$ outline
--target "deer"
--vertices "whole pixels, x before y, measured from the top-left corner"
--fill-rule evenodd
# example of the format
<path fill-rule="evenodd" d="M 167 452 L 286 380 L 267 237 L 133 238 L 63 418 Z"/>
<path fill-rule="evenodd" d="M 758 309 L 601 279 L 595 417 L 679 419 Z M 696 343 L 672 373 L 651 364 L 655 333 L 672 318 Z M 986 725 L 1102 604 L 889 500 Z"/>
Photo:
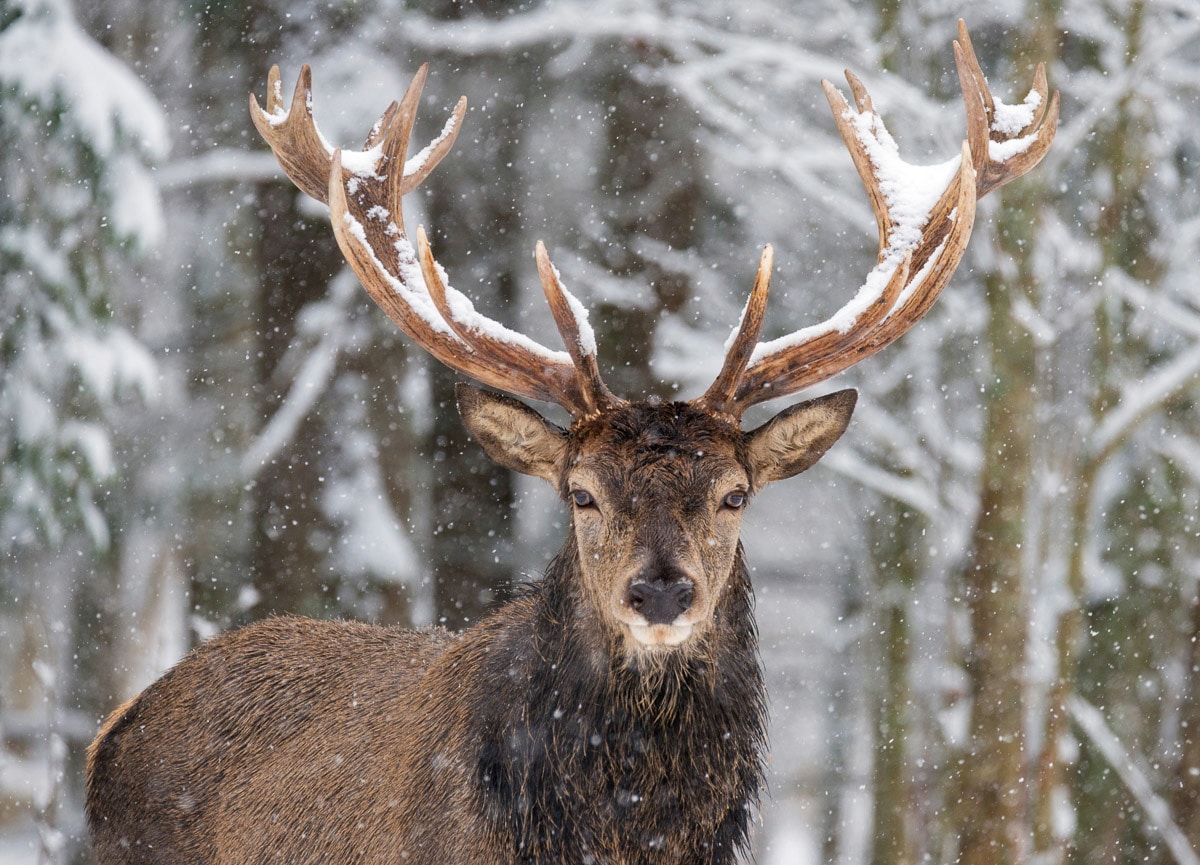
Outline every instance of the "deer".
<path fill-rule="evenodd" d="M 471 435 L 496 464 L 551 483 L 571 515 L 565 543 L 540 577 L 462 633 L 279 616 L 213 637 L 106 718 L 86 755 L 87 818 L 99 863 L 360 863 L 364 865 L 663 865 L 737 862 L 745 857 L 765 778 L 767 723 L 750 573 L 739 533 L 747 505 L 764 486 L 808 470 L 848 428 L 857 392 L 839 390 L 794 404 L 752 430 L 741 426 L 747 408 L 812 387 L 882 349 L 914 326 L 943 290 L 964 254 L 979 197 L 1024 174 L 1041 160 L 1057 131 L 1058 93 L 1047 99 L 1046 71 L 1039 65 L 1023 113 L 994 100 L 961 21 L 954 47 L 968 130 L 958 157 L 934 171 L 904 165 L 862 82 L 847 71 L 854 107 L 830 82 L 822 82 L 837 125 L 868 194 L 880 230 L 878 263 L 856 297 L 824 323 L 761 343 L 773 258 L 768 245 L 717 376 L 702 395 L 688 401 L 620 398 L 601 380 L 594 333 L 582 304 L 566 290 L 542 243 L 536 244 L 536 269 L 565 350 L 551 350 L 481 314 L 448 283 L 422 228 L 410 242 L 400 204 L 449 153 L 467 108 L 460 98 L 439 136 L 413 158 L 407 153 L 427 66 L 373 127 L 361 152 L 334 148 L 321 136 L 312 113 L 312 70 L 303 66 L 290 106 L 285 106 L 277 66 L 270 71 L 265 109 L 250 95 L 252 121 L 298 189 L 328 204 L 333 231 L 344 257 L 374 302 L 420 347 L 476 384 L 457 383 L 457 410 Z M 914 214 L 902 185 L 911 173 L 937 181 L 928 206 Z M 559 405 L 573 418 L 566 428 L 549 421 L 526 400 Z"/>

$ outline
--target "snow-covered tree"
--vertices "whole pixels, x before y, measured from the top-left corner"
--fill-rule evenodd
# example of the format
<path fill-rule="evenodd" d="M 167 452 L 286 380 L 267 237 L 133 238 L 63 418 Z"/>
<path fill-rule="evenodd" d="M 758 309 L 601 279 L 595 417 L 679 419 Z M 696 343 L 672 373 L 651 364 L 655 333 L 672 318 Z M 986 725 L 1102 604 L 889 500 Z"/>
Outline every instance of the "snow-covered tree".
<path fill-rule="evenodd" d="M 0 796 L 31 797 L 40 815 L 42 861 L 63 861 L 65 832 L 77 822 L 65 743 L 90 725 L 71 711 L 81 598 L 105 587 L 89 583 L 96 564 L 110 552 L 122 509 L 121 490 L 129 474 L 114 444 L 122 413 L 157 393 L 156 363 L 135 334 L 138 258 L 160 241 L 163 222 L 149 166 L 166 155 L 167 135 L 160 107 L 145 85 L 79 28 L 66 0 L 3 0 L 0 4 L 0 175 L 5 179 L 0 204 L 0 631 L 0 662 L 6 671 L 0 690 L 0 726 L 16 753 L 0 752 L 0 775 L 14 782 L 0 787 Z M 20 771 L 17 754 L 37 771 Z"/>
<path fill-rule="evenodd" d="M 5 282 L 0 301 L 0 354 L 5 372 L 0 388 L 0 553 L 11 554 L 26 546 L 56 546 L 72 528 L 83 526 L 95 547 L 107 547 L 110 535 L 101 500 L 102 487 L 117 473 L 109 431 L 111 417 L 125 397 L 154 392 L 154 363 L 113 310 L 114 283 L 129 276 L 132 257 L 158 243 L 162 224 L 157 191 L 146 165 L 166 154 L 166 132 L 160 108 L 144 86 L 77 27 L 68 5 L 60 0 L 6 0 L 0 8 L 0 153 L 6 189 L 0 204 L 0 263 Z"/>

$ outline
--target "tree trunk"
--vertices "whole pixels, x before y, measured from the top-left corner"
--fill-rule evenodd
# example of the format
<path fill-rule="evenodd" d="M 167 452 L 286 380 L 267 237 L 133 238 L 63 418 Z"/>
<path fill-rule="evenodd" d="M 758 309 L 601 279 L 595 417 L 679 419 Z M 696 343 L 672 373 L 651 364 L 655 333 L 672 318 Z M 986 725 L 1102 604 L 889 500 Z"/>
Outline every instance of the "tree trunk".
<path fill-rule="evenodd" d="M 915 795 L 910 749 L 912 703 L 909 610 L 913 590 L 924 563 L 920 553 L 923 521 L 901 504 L 887 502 L 882 505 L 877 520 L 872 521 L 883 536 L 874 545 L 877 566 L 876 606 L 880 636 L 877 656 L 880 664 L 876 685 L 873 808 L 874 827 L 871 865 L 911 865 L 917 861 Z"/>
<path fill-rule="evenodd" d="M 1026 497 L 1036 425 L 1034 417 L 1036 378 L 1035 350 L 1030 333 L 1017 319 L 1013 308 L 1023 293 L 1032 303 L 1038 286 L 1030 269 L 1037 196 L 1019 198 L 1006 189 L 1001 231 L 1003 254 L 1017 262 L 1019 278 L 1005 281 L 995 272 L 987 277 L 989 364 L 979 514 L 973 531 L 968 565 L 961 579 L 970 617 L 971 643 L 967 667 L 973 696 L 968 745 L 961 764 L 957 818 L 961 865 L 1019 865 L 1027 860 L 1030 838 L 1025 719 L 1026 630 L 1029 617 L 1022 553 L 1026 532 Z"/>

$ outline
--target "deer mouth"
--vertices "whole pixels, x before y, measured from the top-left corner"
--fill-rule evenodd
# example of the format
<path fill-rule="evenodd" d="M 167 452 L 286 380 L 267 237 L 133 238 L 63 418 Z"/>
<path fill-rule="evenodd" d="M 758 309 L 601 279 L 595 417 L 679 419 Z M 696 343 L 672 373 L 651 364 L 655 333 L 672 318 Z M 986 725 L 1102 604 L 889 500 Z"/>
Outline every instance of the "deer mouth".
<path fill-rule="evenodd" d="M 652 624 L 626 623 L 629 631 L 635 642 L 644 647 L 657 648 L 672 648 L 680 645 L 689 639 L 694 629 L 693 623 L 682 621 L 677 621 L 672 623 L 662 624 Z"/>

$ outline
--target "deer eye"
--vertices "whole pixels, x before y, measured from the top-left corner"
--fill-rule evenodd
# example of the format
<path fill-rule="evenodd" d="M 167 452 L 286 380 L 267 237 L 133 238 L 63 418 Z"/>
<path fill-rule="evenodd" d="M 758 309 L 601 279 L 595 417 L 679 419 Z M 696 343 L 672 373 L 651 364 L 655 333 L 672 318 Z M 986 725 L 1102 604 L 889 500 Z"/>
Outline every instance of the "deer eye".
<path fill-rule="evenodd" d="M 592 495 L 584 490 L 571 490 L 571 498 L 575 506 L 579 508 L 586 508 L 591 506 L 595 503 Z"/>
<path fill-rule="evenodd" d="M 746 493 L 742 491 L 735 491 L 726 495 L 722 502 L 723 507 L 735 510 L 740 509 L 745 505 L 747 497 Z"/>

